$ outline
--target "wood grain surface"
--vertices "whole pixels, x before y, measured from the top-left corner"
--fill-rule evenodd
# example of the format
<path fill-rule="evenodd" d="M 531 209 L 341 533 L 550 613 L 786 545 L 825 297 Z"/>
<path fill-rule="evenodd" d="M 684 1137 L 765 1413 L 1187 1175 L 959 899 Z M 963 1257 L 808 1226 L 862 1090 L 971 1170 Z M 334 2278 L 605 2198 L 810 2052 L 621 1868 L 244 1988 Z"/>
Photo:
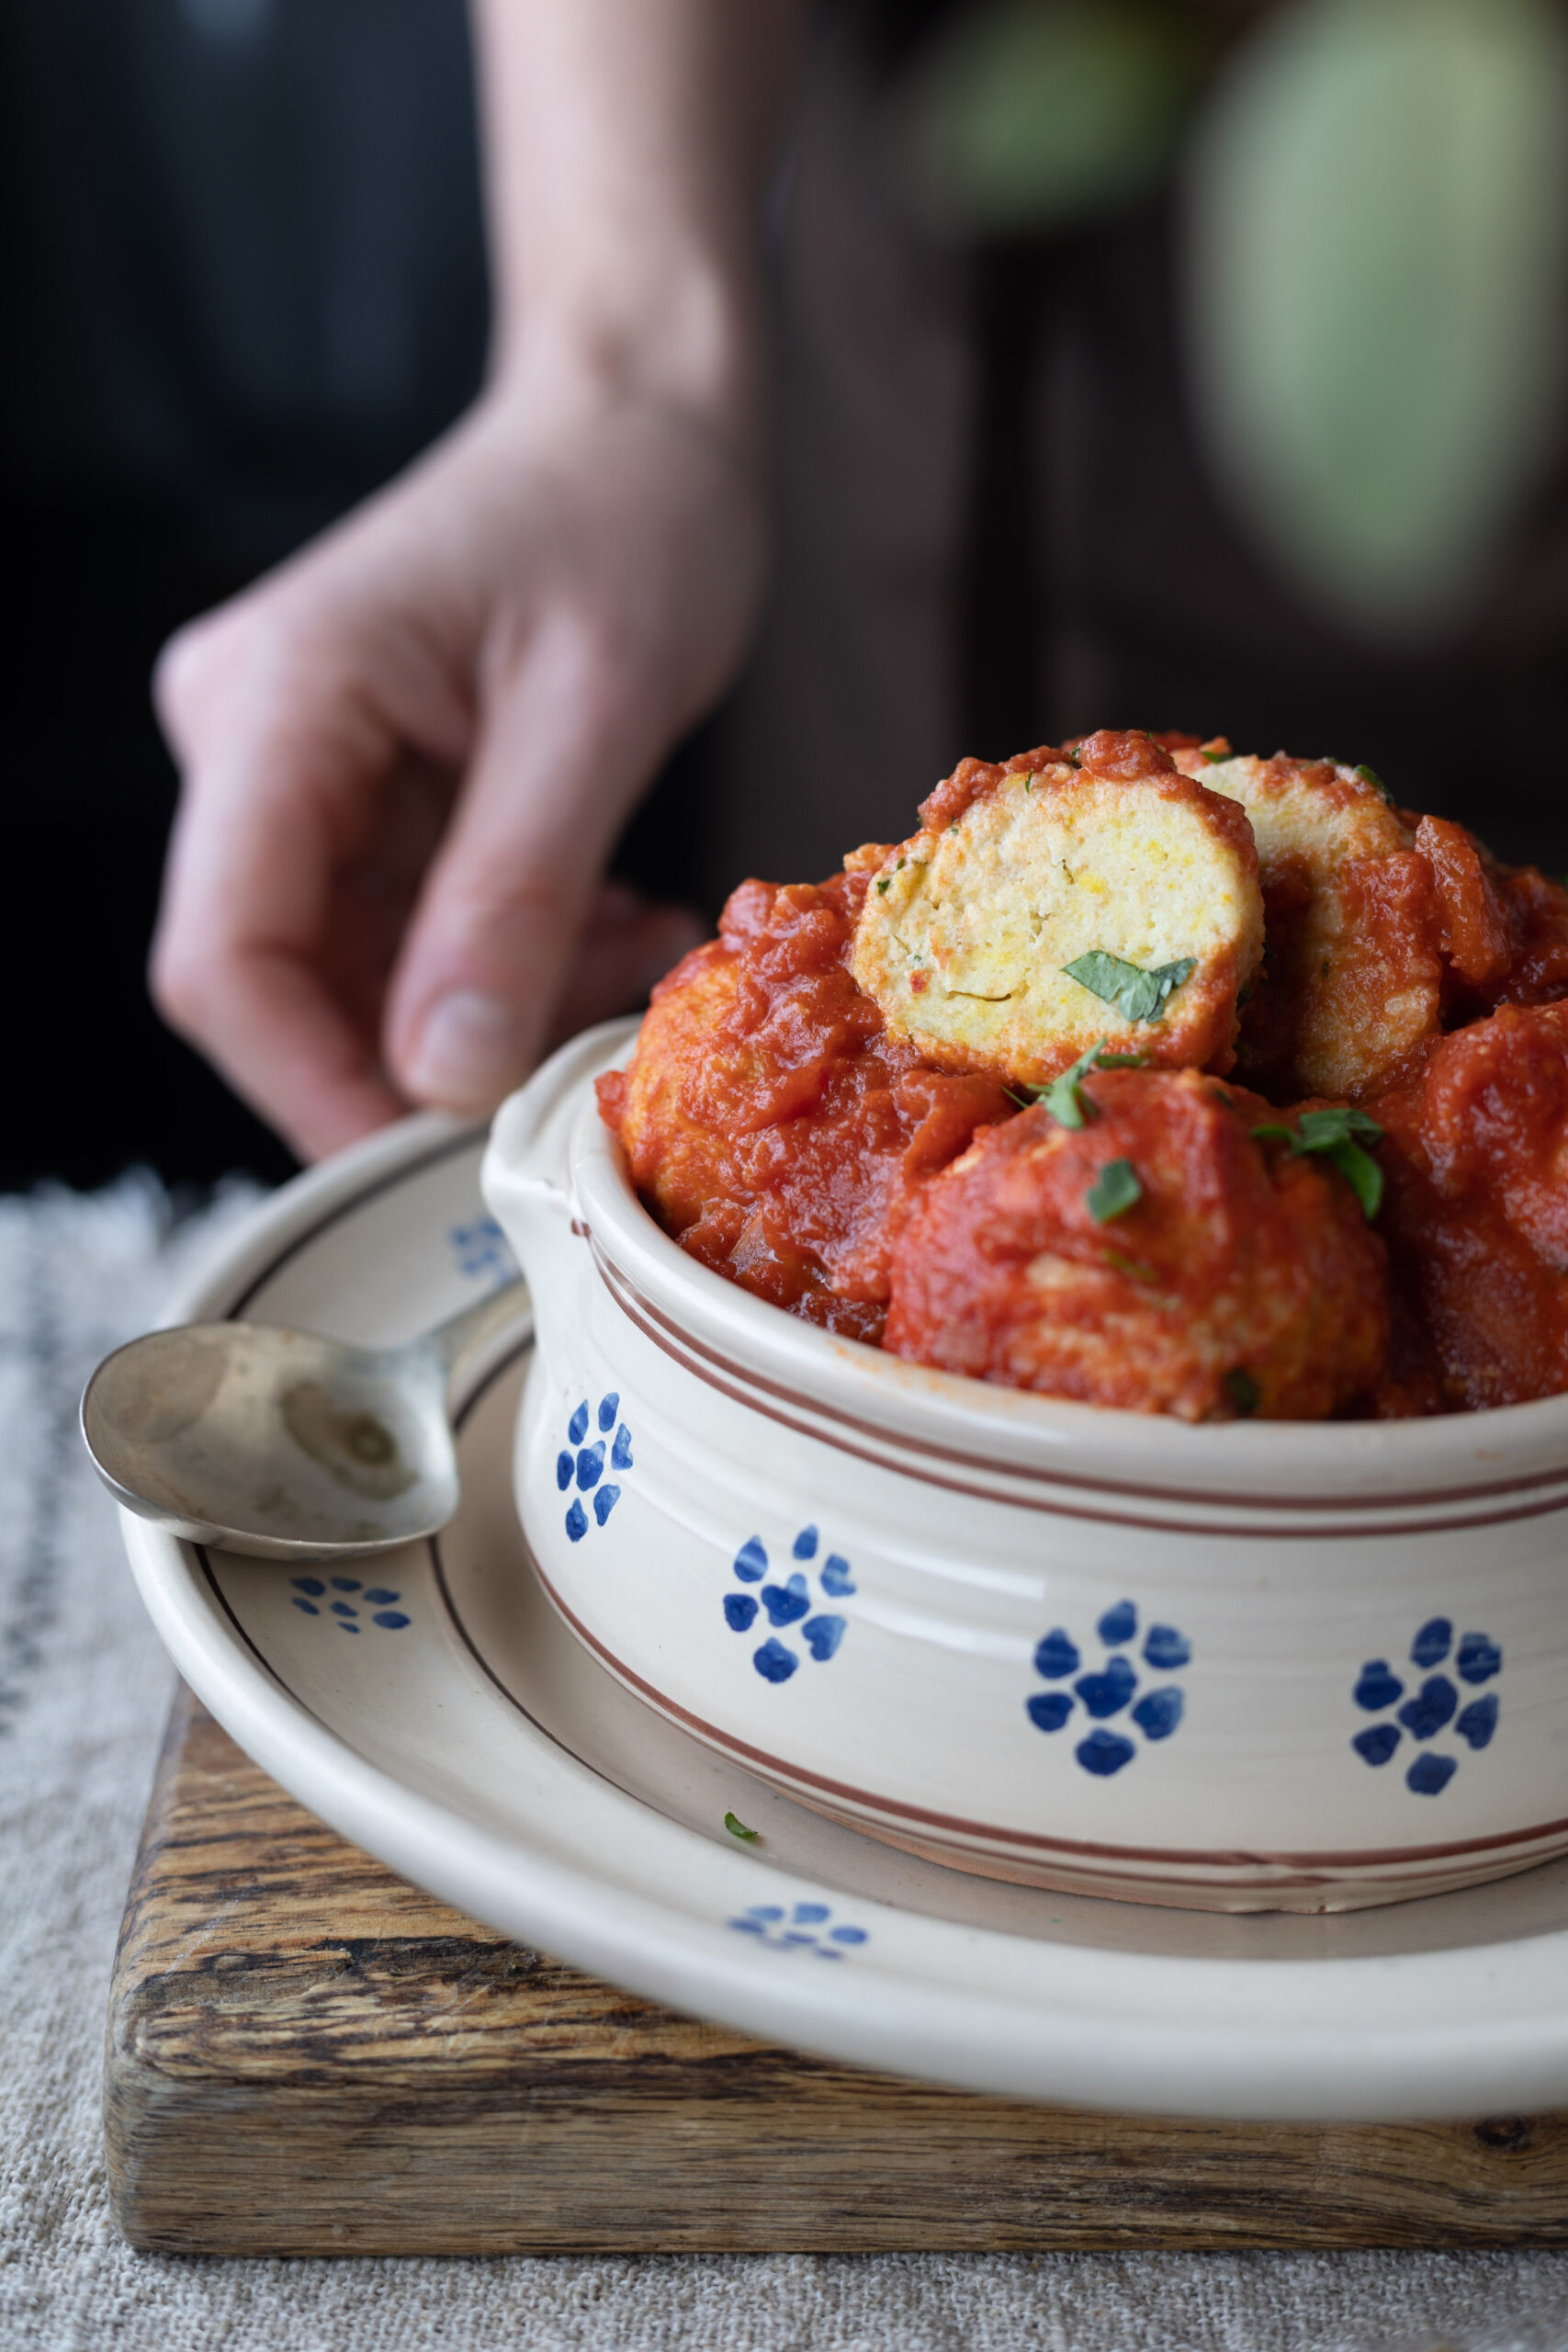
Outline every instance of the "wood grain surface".
<path fill-rule="evenodd" d="M 114 2217 L 140 2248 L 204 2254 L 482 2254 L 521 2251 L 1061 2249 L 1568 2245 L 1568 2116 L 1503 2117 L 1478 2123 L 1384 2127 L 1265 2126 L 1107 2116 L 1013 2104 L 859 2071 L 680 2017 L 513 1944 L 423 1895 L 315 1821 L 253 1765 L 187 1693 L 172 1717 L 126 1910 L 110 2001 L 106 2072 L 106 2139 Z"/>

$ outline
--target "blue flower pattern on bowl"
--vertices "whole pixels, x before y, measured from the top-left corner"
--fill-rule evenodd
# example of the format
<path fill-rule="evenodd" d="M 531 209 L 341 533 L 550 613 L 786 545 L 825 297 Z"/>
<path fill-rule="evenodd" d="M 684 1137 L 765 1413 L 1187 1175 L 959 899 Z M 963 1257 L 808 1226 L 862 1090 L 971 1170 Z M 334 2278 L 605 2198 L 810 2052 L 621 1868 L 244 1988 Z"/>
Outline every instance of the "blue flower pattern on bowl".
<path fill-rule="evenodd" d="M 1105 1656 L 1098 1666 L 1087 1665 L 1081 1649 L 1063 1627 L 1053 1628 L 1037 1645 L 1032 1663 L 1041 1679 L 1062 1687 L 1031 1695 L 1024 1702 L 1029 1719 L 1040 1731 L 1055 1734 L 1074 1720 L 1092 1724 L 1073 1749 L 1078 1766 L 1096 1777 L 1109 1777 L 1122 1770 L 1140 1752 L 1134 1728 L 1146 1744 L 1169 1738 L 1182 1721 L 1185 1701 L 1181 1688 L 1171 1682 L 1144 1688 L 1130 1652 L 1136 1640 L 1140 1620 L 1134 1603 L 1124 1599 L 1103 1612 L 1095 1629 Z M 1158 1675 L 1179 1670 L 1190 1663 L 1193 1648 L 1188 1637 L 1172 1626 L 1156 1623 L 1146 1628 L 1140 1651 L 1143 1664 Z"/>
<path fill-rule="evenodd" d="M 751 1906 L 728 1922 L 730 1928 L 774 1949 L 813 1952 L 819 1959 L 840 1962 L 849 1951 L 869 1942 L 868 1931 L 850 1923 L 832 1924 L 831 1905 L 807 1900 L 790 1906 L 766 1904 Z"/>
<path fill-rule="evenodd" d="M 1459 1769 L 1459 1757 L 1430 1743 L 1447 1732 L 1477 1753 L 1489 1746 L 1498 1724 L 1498 1694 L 1478 1690 L 1502 1670 L 1502 1648 L 1483 1632 L 1465 1632 L 1455 1645 L 1452 1621 L 1437 1616 L 1419 1627 L 1409 1651 L 1410 1663 L 1426 1678 L 1414 1689 L 1381 1657 L 1365 1661 L 1351 1691 L 1355 1705 L 1383 1719 L 1354 1734 L 1349 1745 L 1369 1767 L 1384 1767 L 1401 1747 L 1407 1731 L 1418 1750 L 1404 1771 L 1404 1783 L 1415 1794 L 1439 1795 Z M 1467 1701 L 1448 1671 L 1427 1672 L 1450 1664 L 1461 1683 L 1479 1691 Z"/>
<path fill-rule="evenodd" d="M 398 1591 L 381 1586 L 365 1587 L 361 1580 L 348 1576 L 333 1576 L 329 1580 L 307 1575 L 292 1577 L 290 1598 L 297 1610 L 346 1633 L 358 1634 L 367 1624 L 385 1631 L 400 1631 L 410 1625 L 411 1618 L 396 1606 L 401 1597 Z"/>
<path fill-rule="evenodd" d="M 770 1578 L 770 1557 L 759 1536 L 749 1537 L 734 1557 L 733 1574 L 742 1587 L 761 1589 L 727 1592 L 722 1600 L 726 1623 L 738 1635 L 750 1633 L 762 1614 L 773 1630 L 751 1654 L 755 1670 L 770 1684 L 787 1682 L 801 1664 L 800 1653 L 777 1636 L 789 1630 L 816 1663 L 826 1663 L 837 1654 L 846 1631 L 846 1619 L 835 1611 L 815 1608 L 810 1579 L 814 1576 L 824 1597 L 839 1600 L 856 1591 L 849 1561 L 838 1553 L 828 1554 L 819 1569 L 811 1569 L 821 1544 L 818 1528 L 811 1524 L 796 1533 L 790 1551 L 796 1566 Z"/>
<path fill-rule="evenodd" d="M 482 1216 L 469 1222 L 449 1227 L 446 1238 L 460 1274 L 472 1281 L 490 1277 L 496 1283 L 510 1279 L 519 1272 L 516 1260 L 500 1225 L 490 1216 Z"/>
<path fill-rule="evenodd" d="M 581 1542 L 593 1521 L 603 1530 L 622 1493 L 620 1483 L 605 1476 L 606 1468 L 623 1474 L 634 1466 L 631 1434 L 624 1421 L 618 1421 L 619 1394 L 612 1390 L 601 1396 L 594 1415 L 586 1397 L 579 1403 L 567 1426 L 568 1446 L 558 1453 L 556 1464 L 557 1488 L 564 1494 L 575 1485 L 577 1490 L 565 1516 L 565 1531 L 572 1543 Z M 596 1419 L 598 1433 L 590 1441 L 591 1421 Z"/>

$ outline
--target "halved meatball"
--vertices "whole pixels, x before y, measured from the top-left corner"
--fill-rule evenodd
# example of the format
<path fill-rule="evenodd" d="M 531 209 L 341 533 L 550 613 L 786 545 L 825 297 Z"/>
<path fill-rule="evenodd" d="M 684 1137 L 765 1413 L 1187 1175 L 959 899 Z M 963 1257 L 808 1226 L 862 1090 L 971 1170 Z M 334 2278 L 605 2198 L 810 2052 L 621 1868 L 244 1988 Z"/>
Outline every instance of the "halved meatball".
<path fill-rule="evenodd" d="M 886 1348 L 908 1358 L 968 1375 L 1082 1401 L 1200 1421 L 1255 1414 L 1272 1419 L 1320 1419 L 1371 1394 L 1382 1371 L 1388 1328 L 1384 1254 L 1348 1182 L 1320 1159 L 1252 1134 L 1257 1126 L 1280 1127 L 1280 1114 L 1256 1096 L 1190 1071 L 1093 1073 L 1076 1089 L 1081 1125 L 1065 1125 L 1043 1102 L 1005 1125 L 988 1129 L 925 1190 L 894 1241 Z"/>
<path fill-rule="evenodd" d="M 1068 757 L 1043 750 L 994 768 L 966 761 L 922 808 L 923 830 L 888 853 L 866 894 L 852 960 L 856 981 L 880 1005 L 888 1031 L 941 1069 L 990 1072 L 1015 1085 L 1047 1082 L 1101 1038 L 1164 1067 L 1231 1067 L 1238 996 L 1261 955 L 1263 910 L 1250 827 L 1234 804 L 1177 771 L 1169 755 L 1146 736 L 1103 734 L 1088 739 Z"/>
<path fill-rule="evenodd" d="M 1329 762 L 1235 755 L 1220 739 L 1204 747 L 1176 749 L 1177 765 L 1245 808 L 1256 837 L 1267 932 L 1265 960 L 1242 1018 L 1236 1066 L 1246 1080 L 1279 1097 L 1314 1095 L 1358 1100 L 1385 1086 L 1439 1028 L 1444 971 L 1431 865 L 1371 772 Z"/>

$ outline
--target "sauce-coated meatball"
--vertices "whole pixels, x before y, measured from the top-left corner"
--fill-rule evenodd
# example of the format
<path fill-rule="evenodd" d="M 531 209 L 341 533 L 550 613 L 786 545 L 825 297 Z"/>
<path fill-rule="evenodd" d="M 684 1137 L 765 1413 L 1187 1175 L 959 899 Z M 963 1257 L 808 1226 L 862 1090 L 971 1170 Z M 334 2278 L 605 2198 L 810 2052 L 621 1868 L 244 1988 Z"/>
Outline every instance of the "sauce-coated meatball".
<path fill-rule="evenodd" d="M 985 1134 L 926 1190 L 895 1239 L 886 1347 L 906 1357 L 979 1378 L 1112 1407 L 1203 1420 L 1242 1417 L 1320 1419 L 1370 1395 L 1381 1372 L 1387 1334 L 1383 1253 L 1350 1187 L 1333 1169 L 1279 1142 L 1255 1140 L 1253 1127 L 1284 1124 L 1261 1099 L 1192 1071 L 1094 1073 L 1081 1083 L 1084 1125 L 1064 1127 L 1043 1104 Z"/>

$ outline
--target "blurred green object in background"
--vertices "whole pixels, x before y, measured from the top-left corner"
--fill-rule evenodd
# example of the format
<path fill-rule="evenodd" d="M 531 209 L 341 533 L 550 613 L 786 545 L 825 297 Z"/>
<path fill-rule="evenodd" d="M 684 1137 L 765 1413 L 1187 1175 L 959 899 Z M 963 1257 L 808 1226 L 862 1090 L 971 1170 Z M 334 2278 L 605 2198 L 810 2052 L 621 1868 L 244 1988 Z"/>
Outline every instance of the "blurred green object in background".
<path fill-rule="evenodd" d="M 984 236 L 1049 230 L 1138 193 L 1158 177 L 1168 163 L 1206 61 L 1209 40 L 1190 10 L 1165 0 L 998 0 L 963 15 L 919 68 L 912 95 L 912 128 L 917 158 L 929 190 L 955 226 Z"/>
<path fill-rule="evenodd" d="M 1364 629 L 1410 637 L 1442 629 L 1484 594 L 1488 562 L 1540 468 L 1563 390 L 1568 293 L 1568 30 L 1548 0 L 1310 0 L 1265 21 L 1241 48 L 1194 133 L 1186 226 L 1191 373 L 1211 458 L 1241 513 L 1301 589 Z"/>

